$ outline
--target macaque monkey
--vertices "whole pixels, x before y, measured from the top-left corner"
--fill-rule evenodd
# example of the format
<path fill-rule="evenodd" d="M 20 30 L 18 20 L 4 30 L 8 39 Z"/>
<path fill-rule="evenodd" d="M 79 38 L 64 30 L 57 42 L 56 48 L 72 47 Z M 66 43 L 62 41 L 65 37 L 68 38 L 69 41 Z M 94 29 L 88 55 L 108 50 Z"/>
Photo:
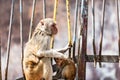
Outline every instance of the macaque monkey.
<path fill-rule="evenodd" d="M 47 19 L 43 19 L 40 21 L 35 29 L 31 38 L 26 44 L 24 51 L 24 57 L 23 64 L 23 68 L 26 80 L 52 80 L 53 70 L 52 72 L 51 58 L 58 58 L 66 60 L 67 58 L 67 56 L 63 54 L 63 53 L 67 51 L 70 47 L 68 46 L 62 49 L 57 50 L 53 49 L 50 49 L 51 36 L 56 34 L 58 32 L 56 26 L 56 24 L 54 20 L 50 18 L 45 18 Z"/>
<path fill-rule="evenodd" d="M 55 58 L 56 63 L 58 68 L 57 72 L 55 76 L 53 76 L 54 80 L 58 80 L 56 79 L 61 78 L 67 80 L 75 80 L 76 73 L 76 69 L 75 64 L 71 59 L 63 60 L 65 59 Z"/>

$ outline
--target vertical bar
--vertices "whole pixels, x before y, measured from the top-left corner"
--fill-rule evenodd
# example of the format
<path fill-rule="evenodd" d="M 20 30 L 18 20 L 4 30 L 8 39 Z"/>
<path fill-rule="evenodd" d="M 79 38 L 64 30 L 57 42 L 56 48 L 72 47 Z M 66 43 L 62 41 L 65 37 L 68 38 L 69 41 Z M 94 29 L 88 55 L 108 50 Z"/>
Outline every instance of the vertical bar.
<path fill-rule="evenodd" d="M 22 69 L 23 79 L 25 79 L 25 77 L 23 69 L 23 60 L 24 56 L 23 51 L 23 22 L 22 24 L 23 18 L 23 9 L 22 11 L 23 7 L 23 3 L 22 0 L 20 0 L 20 41 L 22 53 L 22 57 L 21 61 Z"/>
<path fill-rule="evenodd" d="M 53 17 L 54 21 L 56 21 L 56 17 L 58 4 L 58 0 L 55 0 L 54 7 L 54 12 Z"/>
<path fill-rule="evenodd" d="M 75 14 L 74 18 L 75 16 L 74 21 L 74 32 L 73 45 L 73 54 L 72 52 L 73 56 L 73 60 L 76 62 L 75 56 L 76 44 L 76 40 L 77 36 L 76 38 L 77 34 L 77 26 L 78 14 L 78 8 L 79 0 L 76 0 L 75 10 Z"/>
<path fill-rule="evenodd" d="M 93 45 L 94 58 L 94 67 L 96 67 L 97 61 L 97 60 L 96 53 L 97 55 L 96 51 L 95 38 L 95 10 L 94 12 L 95 8 L 94 5 L 95 7 L 94 1 L 96 0 L 92 0 L 92 19 L 93 31 L 93 43 L 92 41 Z"/>
<path fill-rule="evenodd" d="M 46 18 L 46 0 L 43 0 L 43 18 Z"/>
<path fill-rule="evenodd" d="M 82 0 L 82 5 L 80 6 L 83 7 L 83 11 L 81 7 L 81 12 L 82 14 L 81 13 L 82 17 L 82 22 L 83 20 L 82 24 L 83 28 L 82 35 L 82 46 L 81 53 L 79 57 L 79 62 L 78 67 L 79 65 L 78 70 L 78 80 L 85 80 L 86 70 L 86 63 L 85 59 L 87 50 L 87 30 L 88 16 L 88 0 Z"/>
<path fill-rule="evenodd" d="M 35 10 L 36 0 L 33 0 L 32 13 L 30 24 L 29 37 L 28 39 L 29 41 L 32 35 L 32 32 L 33 22 Z"/>
<path fill-rule="evenodd" d="M 99 49 L 100 47 L 99 52 L 99 66 L 102 67 L 101 61 L 102 49 L 103 36 L 104 32 L 104 22 L 105 10 L 105 6 L 106 0 L 103 0 L 102 13 L 101 26 L 100 24 L 101 28 L 100 38 L 100 42 Z"/>
<path fill-rule="evenodd" d="M 118 27 L 118 37 L 119 35 L 118 42 L 118 48 L 119 50 L 118 49 L 119 53 L 118 51 L 119 55 L 119 68 L 120 66 L 120 32 L 119 19 L 119 1 L 117 0 L 117 15 Z"/>
<path fill-rule="evenodd" d="M 54 10 L 53 17 L 54 21 L 56 21 L 56 17 L 58 4 L 58 0 L 55 0 L 54 6 Z M 52 49 L 54 46 L 54 35 L 52 35 L 51 40 L 50 48 Z"/>
<path fill-rule="evenodd" d="M 1 65 L 2 67 L 1 62 L 1 30 L 0 32 L 0 80 L 2 80 L 2 76 Z"/>
<path fill-rule="evenodd" d="M 68 31 L 68 43 L 70 47 L 72 44 L 71 29 L 71 25 L 70 22 L 71 24 L 70 19 L 70 9 L 69 0 L 66 0 L 66 4 L 67 14 L 67 19 Z M 71 58 L 71 47 L 69 50 L 69 58 Z"/>
<path fill-rule="evenodd" d="M 11 9 L 10 19 L 9 28 L 8 38 L 7 51 L 7 62 L 5 70 L 5 80 L 7 80 L 8 72 L 9 61 L 10 51 L 11 39 L 12 28 L 12 24 L 14 11 L 14 1 L 16 0 L 12 0 Z"/>
<path fill-rule="evenodd" d="M 56 17 L 58 4 L 58 0 L 55 0 L 54 6 L 54 10 L 53 17 L 54 21 L 56 21 Z M 54 35 L 52 35 L 51 40 L 50 48 L 52 49 L 54 46 Z"/>

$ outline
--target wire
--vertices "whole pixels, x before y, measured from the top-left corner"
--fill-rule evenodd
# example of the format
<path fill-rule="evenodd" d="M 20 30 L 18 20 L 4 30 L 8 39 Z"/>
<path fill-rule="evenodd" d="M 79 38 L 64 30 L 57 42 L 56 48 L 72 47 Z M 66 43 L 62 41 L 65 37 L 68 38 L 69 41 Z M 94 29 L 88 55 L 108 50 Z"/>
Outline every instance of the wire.
<path fill-rule="evenodd" d="M 10 51 L 11 39 L 12 26 L 13 17 L 14 9 L 14 2 L 16 1 L 12 0 L 11 9 L 10 19 L 9 28 L 8 40 L 7 49 L 7 62 L 5 70 L 5 80 L 7 80 L 8 71 L 9 61 Z"/>

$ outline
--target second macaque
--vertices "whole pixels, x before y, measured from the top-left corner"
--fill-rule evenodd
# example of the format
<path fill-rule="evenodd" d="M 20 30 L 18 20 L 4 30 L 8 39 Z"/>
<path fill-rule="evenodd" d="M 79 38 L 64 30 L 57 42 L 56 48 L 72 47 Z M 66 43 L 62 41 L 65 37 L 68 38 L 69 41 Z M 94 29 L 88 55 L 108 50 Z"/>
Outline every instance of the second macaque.
<path fill-rule="evenodd" d="M 74 80 L 76 75 L 76 67 L 74 62 L 70 59 L 64 60 L 65 59 L 55 58 L 56 63 L 58 67 L 58 69 L 56 75 L 55 74 L 54 79 L 56 80 L 60 78 L 67 80 Z"/>

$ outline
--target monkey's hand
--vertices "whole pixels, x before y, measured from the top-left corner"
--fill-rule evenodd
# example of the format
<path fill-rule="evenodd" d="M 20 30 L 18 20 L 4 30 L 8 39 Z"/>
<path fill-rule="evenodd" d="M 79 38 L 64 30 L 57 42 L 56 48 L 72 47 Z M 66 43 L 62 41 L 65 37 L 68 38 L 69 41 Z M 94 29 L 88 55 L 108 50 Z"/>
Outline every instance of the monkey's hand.
<path fill-rule="evenodd" d="M 57 51 L 63 53 L 64 53 L 69 49 L 72 47 L 72 45 L 71 47 L 68 43 L 64 48 L 56 50 Z"/>

